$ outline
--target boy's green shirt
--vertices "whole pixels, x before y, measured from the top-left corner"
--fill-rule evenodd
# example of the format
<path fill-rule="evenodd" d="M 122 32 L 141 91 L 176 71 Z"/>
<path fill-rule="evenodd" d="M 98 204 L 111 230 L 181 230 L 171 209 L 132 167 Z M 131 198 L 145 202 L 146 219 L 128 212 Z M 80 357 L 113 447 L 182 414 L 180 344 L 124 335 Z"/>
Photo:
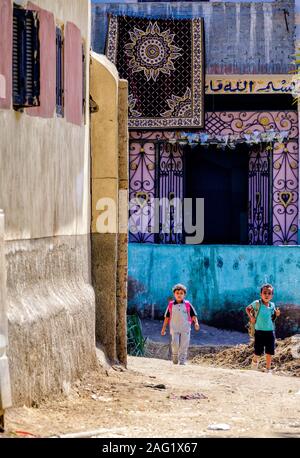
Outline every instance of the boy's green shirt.
<path fill-rule="evenodd" d="M 272 302 L 270 302 L 268 308 L 260 299 L 260 306 L 258 314 L 256 318 L 255 329 L 255 330 L 262 331 L 274 331 L 275 327 L 275 325 L 272 319 L 272 317 L 275 313 L 275 304 Z M 255 310 L 257 310 L 258 306 L 257 301 L 254 301 L 254 302 L 250 304 L 253 308 Z"/>

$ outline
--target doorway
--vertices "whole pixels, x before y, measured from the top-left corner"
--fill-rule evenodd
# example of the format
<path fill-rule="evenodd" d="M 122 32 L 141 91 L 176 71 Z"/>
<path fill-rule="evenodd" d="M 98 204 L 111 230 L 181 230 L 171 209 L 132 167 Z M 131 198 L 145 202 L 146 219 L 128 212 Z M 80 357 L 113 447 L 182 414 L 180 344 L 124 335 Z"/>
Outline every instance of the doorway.
<path fill-rule="evenodd" d="M 249 152 L 245 143 L 232 148 L 219 149 L 216 145 L 205 146 L 198 146 L 188 149 L 186 153 L 185 196 L 192 198 L 204 198 L 204 244 L 248 244 L 248 186 Z M 195 218 L 195 210 L 192 217 Z"/>

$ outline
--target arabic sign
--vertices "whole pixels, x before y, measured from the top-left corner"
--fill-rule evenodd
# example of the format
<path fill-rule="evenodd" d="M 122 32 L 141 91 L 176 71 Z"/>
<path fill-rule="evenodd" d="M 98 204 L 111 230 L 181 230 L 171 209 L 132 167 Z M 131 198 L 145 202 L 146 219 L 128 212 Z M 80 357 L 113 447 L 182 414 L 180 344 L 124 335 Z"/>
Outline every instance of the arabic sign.
<path fill-rule="evenodd" d="M 206 75 L 206 80 L 205 93 L 208 94 L 290 94 L 295 95 L 296 89 L 296 83 L 293 75 L 277 74 L 279 75 Z"/>

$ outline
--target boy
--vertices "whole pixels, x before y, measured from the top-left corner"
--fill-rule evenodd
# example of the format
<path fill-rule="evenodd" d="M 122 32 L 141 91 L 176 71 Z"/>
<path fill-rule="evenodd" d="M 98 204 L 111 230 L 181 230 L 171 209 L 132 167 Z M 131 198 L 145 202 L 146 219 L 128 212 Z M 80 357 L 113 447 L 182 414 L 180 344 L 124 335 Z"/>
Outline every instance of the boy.
<path fill-rule="evenodd" d="M 261 298 L 259 301 L 255 301 L 246 308 L 246 312 L 252 324 L 255 323 L 254 348 L 254 354 L 252 362 L 252 368 L 258 369 L 258 357 L 264 354 L 264 349 L 266 353 L 266 369 L 268 373 L 271 373 L 271 361 L 275 351 L 275 336 L 274 332 L 275 328 L 274 321 L 280 314 L 280 310 L 275 308 L 274 302 L 270 302 L 273 297 L 274 289 L 271 284 L 266 284 L 261 287 L 260 294 Z"/>
<path fill-rule="evenodd" d="M 170 326 L 172 353 L 173 364 L 178 364 L 178 360 L 181 365 L 186 365 L 188 346 L 189 348 L 191 323 L 194 322 L 196 332 L 200 329 L 197 317 L 197 314 L 194 308 L 190 302 L 185 300 L 185 296 L 187 290 L 185 286 L 181 284 L 176 284 L 172 289 L 175 300 L 170 301 L 165 313 L 165 317 L 161 333 L 163 337 L 166 333 L 166 328 L 169 322 Z"/>

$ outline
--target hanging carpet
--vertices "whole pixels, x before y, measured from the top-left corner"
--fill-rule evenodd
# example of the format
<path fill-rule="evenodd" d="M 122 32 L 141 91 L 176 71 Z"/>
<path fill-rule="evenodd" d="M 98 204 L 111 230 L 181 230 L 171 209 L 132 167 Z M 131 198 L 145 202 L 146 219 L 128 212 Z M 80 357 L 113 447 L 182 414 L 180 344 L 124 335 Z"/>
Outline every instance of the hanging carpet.
<path fill-rule="evenodd" d="M 203 42 L 203 20 L 199 18 L 191 20 L 153 19 L 110 15 L 106 51 L 107 58 L 116 65 L 120 78 L 128 80 L 129 86 L 129 127 L 137 129 L 160 128 L 203 127 L 204 121 L 203 97 L 204 93 Z"/>

